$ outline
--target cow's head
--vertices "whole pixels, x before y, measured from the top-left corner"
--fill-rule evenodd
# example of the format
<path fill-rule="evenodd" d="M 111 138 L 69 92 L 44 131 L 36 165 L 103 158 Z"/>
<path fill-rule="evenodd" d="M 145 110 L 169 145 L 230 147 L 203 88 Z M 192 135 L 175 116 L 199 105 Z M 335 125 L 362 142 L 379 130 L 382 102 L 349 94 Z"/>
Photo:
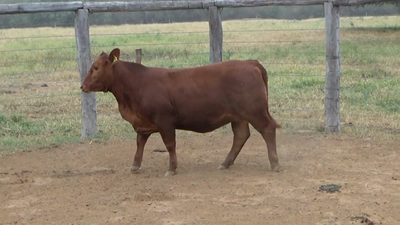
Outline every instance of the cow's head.
<path fill-rule="evenodd" d="M 120 49 L 116 48 L 111 51 L 109 55 L 103 52 L 100 55 L 97 59 L 92 65 L 81 86 L 82 92 L 92 92 L 101 91 L 105 92 L 109 91 L 108 89 L 111 84 L 113 76 L 113 71 L 112 67 L 119 58 L 120 54 Z"/>

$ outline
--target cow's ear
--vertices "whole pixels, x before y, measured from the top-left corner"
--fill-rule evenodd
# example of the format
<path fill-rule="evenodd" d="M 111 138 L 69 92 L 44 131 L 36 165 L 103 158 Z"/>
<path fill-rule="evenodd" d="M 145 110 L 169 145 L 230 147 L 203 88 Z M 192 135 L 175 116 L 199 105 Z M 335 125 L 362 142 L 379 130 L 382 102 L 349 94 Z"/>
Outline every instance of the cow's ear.
<path fill-rule="evenodd" d="M 116 48 L 112 50 L 109 55 L 109 61 L 113 63 L 118 60 L 119 60 L 120 54 L 120 49 L 118 48 Z"/>

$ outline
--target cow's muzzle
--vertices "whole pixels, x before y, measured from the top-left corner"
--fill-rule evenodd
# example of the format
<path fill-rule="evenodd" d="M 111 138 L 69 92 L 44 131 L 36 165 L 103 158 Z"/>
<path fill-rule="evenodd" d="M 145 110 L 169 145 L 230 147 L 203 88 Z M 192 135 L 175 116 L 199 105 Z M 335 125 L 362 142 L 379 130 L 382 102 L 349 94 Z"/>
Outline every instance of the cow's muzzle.
<path fill-rule="evenodd" d="M 88 93 L 91 91 L 83 85 L 81 85 L 80 90 L 81 88 L 82 92 Z"/>

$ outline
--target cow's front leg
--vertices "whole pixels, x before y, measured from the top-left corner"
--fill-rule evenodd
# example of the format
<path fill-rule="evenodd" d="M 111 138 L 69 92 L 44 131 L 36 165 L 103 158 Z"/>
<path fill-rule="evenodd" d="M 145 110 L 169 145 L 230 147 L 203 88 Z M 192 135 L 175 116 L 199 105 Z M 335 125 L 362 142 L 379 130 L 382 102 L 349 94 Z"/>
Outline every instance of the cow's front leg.
<path fill-rule="evenodd" d="M 169 157 L 170 161 L 169 164 L 169 168 L 167 172 L 166 171 L 165 176 L 169 176 L 174 175 L 176 174 L 177 164 L 178 164 L 177 160 L 176 149 L 175 130 L 172 126 L 172 128 L 164 129 L 161 132 L 160 130 L 160 134 L 167 149 L 169 153 Z"/>
<path fill-rule="evenodd" d="M 144 147 L 150 135 L 151 134 L 141 134 L 137 133 L 137 149 L 134 158 L 133 164 L 131 170 L 133 172 L 137 171 L 141 167 L 141 163 L 142 163 Z"/>

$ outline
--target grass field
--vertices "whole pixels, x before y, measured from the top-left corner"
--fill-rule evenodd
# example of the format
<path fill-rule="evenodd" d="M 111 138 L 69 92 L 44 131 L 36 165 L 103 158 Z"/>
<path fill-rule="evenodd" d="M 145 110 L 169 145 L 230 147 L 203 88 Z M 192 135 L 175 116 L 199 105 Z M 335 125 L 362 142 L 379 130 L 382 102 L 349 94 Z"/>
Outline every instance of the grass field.
<path fill-rule="evenodd" d="M 45 28 L 0 30 L 0 80 L 0 154 L 7 154 L 20 150 L 32 150 L 60 145 L 60 143 L 81 141 L 80 134 L 81 129 L 80 86 L 75 43 L 74 28 Z M 272 114 L 284 127 L 283 132 L 323 132 L 324 108 L 325 51 L 325 36 L 324 19 L 311 19 L 299 21 L 279 20 L 247 20 L 223 22 L 224 36 L 224 60 L 235 59 L 257 59 L 266 67 L 269 74 L 270 101 Z M 392 139 L 400 137 L 400 17 L 357 17 L 353 18 L 341 18 L 341 54 L 342 58 L 341 97 L 341 112 L 342 132 L 347 135 L 385 139 Z M 109 52 L 115 47 L 122 49 L 121 60 L 135 61 L 135 48 L 142 48 L 143 54 L 142 63 L 148 66 L 176 68 L 202 65 L 209 63 L 209 47 L 208 24 L 204 22 L 193 23 L 105 26 L 100 27 L 94 26 L 90 27 L 93 61 L 102 51 Z M 116 106 L 116 102 L 111 94 L 98 93 L 98 111 L 99 133 L 95 140 L 100 141 L 115 139 L 133 138 L 134 134 L 132 127 L 120 117 Z M 177 135 L 189 135 L 186 131 Z M 223 127 L 222 133 L 230 129 Z"/>

